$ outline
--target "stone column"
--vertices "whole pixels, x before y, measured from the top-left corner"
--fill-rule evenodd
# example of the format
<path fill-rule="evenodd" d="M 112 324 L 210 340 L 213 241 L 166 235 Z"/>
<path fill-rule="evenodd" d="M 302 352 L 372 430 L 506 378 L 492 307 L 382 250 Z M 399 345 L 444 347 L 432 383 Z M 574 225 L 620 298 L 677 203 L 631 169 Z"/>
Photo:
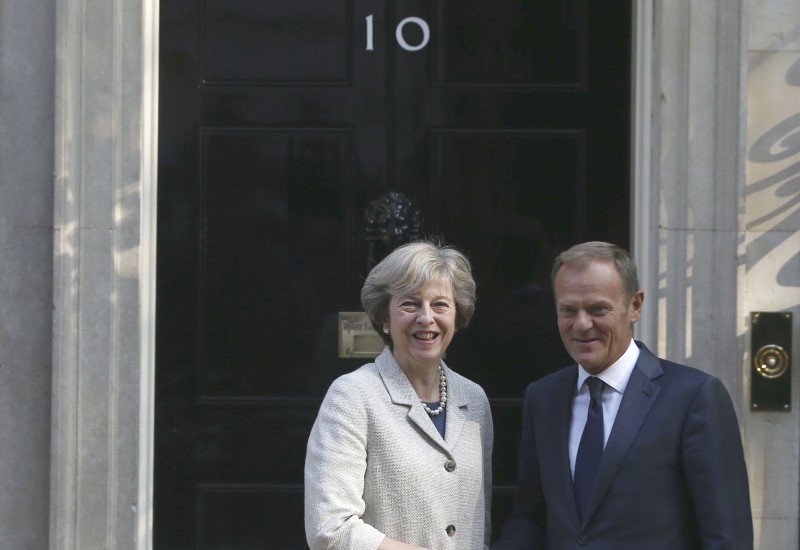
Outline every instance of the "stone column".
<path fill-rule="evenodd" d="M 50 547 L 61 549 L 121 549 L 145 547 L 148 475 L 147 441 L 142 442 L 139 429 L 150 422 L 147 404 L 149 351 L 146 347 L 153 322 L 147 318 L 151 301 L 147 272 L 153 267 L 143 220 L 147 219 L 151 173 L 146 165 L 149 121 L 145 110 L 150 76 L 156 74 L 145 55 L 155 39 L 149 34 L 154 0 L 63 0 L 57 3 L 56 34 L 56 108 L 54 262 L 54 305 Z"/>
<path fill-rule="evenodd" d="M 743 212 L 744 196 L 744 75 L 746 69 L 743 34 L 745 21 L 741 0 L 681 1 L 658 0 L 653 3 L 654 13 L 652 75 L 651 194 L 653 205 L 643 236 L 650 255 L 655 280 L 647 307 L 657 311 L 653 333 L 659 355 L 700 368 L 724 380 L 741 415 L 744 401 L 741 280 L 744 266 Z"/>

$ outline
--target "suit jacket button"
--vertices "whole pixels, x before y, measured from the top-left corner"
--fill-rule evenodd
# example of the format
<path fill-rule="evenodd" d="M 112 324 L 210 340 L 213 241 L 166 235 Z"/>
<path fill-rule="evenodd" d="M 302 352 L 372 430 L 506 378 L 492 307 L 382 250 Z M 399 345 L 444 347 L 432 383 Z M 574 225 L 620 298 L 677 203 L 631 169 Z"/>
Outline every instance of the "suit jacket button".
<path fill-rule="evenodd" d="M 587 544 L 588 542 L 588 537 L 584 534 L 582 534 L 578 537 L 577 542 L 578 544 L 582 546 Z"/>
<path fill-rule="evenodd" d="M 455 526 L 451 524 L 446 527 L 446 531 L 448 536 L 452 537 L 454 536 L 456 532 L 456 528 Z"/>
<path fill-rule="evenodd" d="M 445 468 L 447 472 L 453 472 L 456 468 L 456 462 L 452 460 L 447 460 L 444 465 Z"/>

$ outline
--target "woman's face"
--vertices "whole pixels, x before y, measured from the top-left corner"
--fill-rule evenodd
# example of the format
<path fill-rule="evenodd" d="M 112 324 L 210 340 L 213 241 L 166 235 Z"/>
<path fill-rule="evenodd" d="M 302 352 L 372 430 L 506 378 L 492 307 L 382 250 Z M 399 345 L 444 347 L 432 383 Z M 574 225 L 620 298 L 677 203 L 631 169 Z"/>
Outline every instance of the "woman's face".
<path fill-rule="evenodd" d="M 437 365 L 452 339 L 455 329 L 456 306 L 451 285 L 445 282 L 434 282 L 424 287 L 418 292 L 412 295 L 395 295 L 390 298 L 388 326 L 392 340 L 394 357 L 403 368 L 429 367 Z"/>

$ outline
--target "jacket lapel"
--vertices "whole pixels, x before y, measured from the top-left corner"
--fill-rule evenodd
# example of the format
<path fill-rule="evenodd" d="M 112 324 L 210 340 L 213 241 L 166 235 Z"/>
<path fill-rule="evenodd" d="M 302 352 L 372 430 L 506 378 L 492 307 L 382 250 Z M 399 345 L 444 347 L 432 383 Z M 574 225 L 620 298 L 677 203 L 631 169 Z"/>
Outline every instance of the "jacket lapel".
<path fill-rule="evenodd" d="M 462 380 L 456 376 L 451 376 L 452 371 L 449 370 L 446 364 L 442 362 L 443 367 L 447 378 L 447 394 L 448 400 L 446 404 L 446 419 L 445 430 L 446 440 L 444 441 L 446 449 L 452 455 L 460 436 L 465 423 L 466 417 L 465 408 L 468 404 L 462 386 Z M 432 424 L 429 418 L 427 423 Z M 438 430 L 435 430 L 438 436 Z"/>
<path fill-rule="evenodd" d="M 652 380 L 663 373 L 659 360 L 641 342 L 635 342 L 640 348 L 640 355 L 630 377 L 602 458 L 594 492 L 584 523 L 590 518 L 604 497 L 616 476 L 626 455 L 637 435 L 646 417 L 661 390 Z"/>
<path fill-rule="evenodd" d="M 451 445 L 446 444 L 426 412 L 419 404 L 419 400 L 410 382 L 394 358 L 390 350 L 387 346 L 382 353 L 374 360 L 393 403 L 408 408 L 407 414 L 410 421 L 414 424 L 434 443 L 450 454 Z M 448 400 L 446 410 L 447 417 L 446 434 L 450 434 L 452 429 L 453 433 L 463 425 L 463 413 L 459 409 L 460 419 L 458 414 L 451 414 L 449 409 L 458 407 L 450 407 L 455 396 L 451 396 L 450 380 L 448 380 Z M 449 424 L 453 418 L 455 426 Z"/>
<path fill-rule="evenodd" d="M 556 442 L 556 444 L 548 446 L 552 454 L 550 463 L 554 474 L 558 478 L 557 486 L 569 488 L 564 494 L 566 501 L 563 506 L 570 511 L 574 524 L 580 524 L 579 519 L 577 505 L 574 494 L 572 473 L 570 468 L 569 447 L 569 437 L 572 413 L 572 404 L 575 396 L 578 373 L 578 365 L 573 365 L 565 374 L 564 379 L 552 394 L 551 398 L 553 417 L 549 423 L 552 431 L 548 440 Z M 546 467 L 548 462 L 542 459 L 541 464 Z"/>

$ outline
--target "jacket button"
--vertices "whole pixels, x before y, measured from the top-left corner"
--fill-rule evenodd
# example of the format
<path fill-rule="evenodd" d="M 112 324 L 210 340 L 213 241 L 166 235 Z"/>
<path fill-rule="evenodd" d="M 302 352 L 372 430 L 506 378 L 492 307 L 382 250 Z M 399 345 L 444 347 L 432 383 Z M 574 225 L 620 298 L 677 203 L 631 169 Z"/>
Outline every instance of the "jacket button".
<path fill-rule="evenodd" d="M 583 534 L 579 536 L 577 540 L 577 543 L 582 546 L 587 544 L 588 542 L 588 537 L 584 534 Z"/>
<path fill-rule="evenodd" d="M 452 537 L 454 536 L 456 532 L 456 528 L 455 526 L 451 524 L 446 527 L 446 531 L 448 535 L 448 536 Z"/>
<path fill-rule="evenodd" d="M 445 468 L 447 472 L 452 472 L 456 469 L 456 465 L 455 461 L 451 460 L 447 460 L 444 465 Z"/>

